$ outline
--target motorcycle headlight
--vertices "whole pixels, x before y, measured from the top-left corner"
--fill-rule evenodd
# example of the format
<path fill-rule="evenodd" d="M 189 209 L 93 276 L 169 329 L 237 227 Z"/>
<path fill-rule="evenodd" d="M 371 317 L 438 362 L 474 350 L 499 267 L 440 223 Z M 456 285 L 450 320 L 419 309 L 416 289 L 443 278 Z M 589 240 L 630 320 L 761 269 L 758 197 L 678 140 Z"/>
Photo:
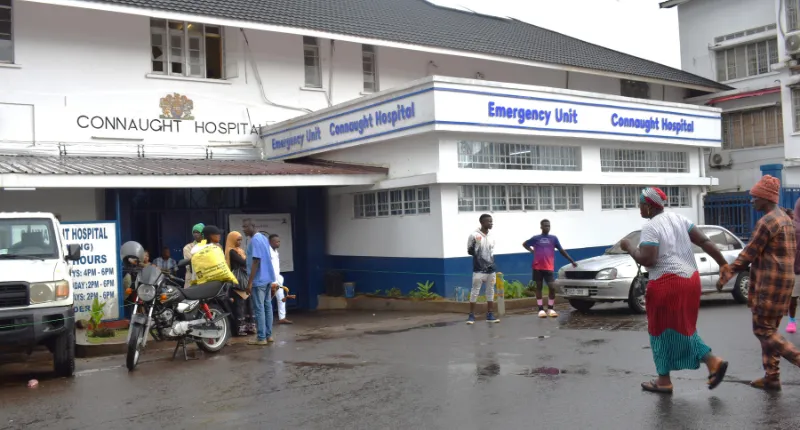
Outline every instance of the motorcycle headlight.
<path fill-rule="evenodd" d="M 143 284 L 138 287 L 137 292 L 138 298 L 145 302 L 152 301 L 155 297 L 156 292 L 156 288 L 151 285 Z"/>
<path fill-rule="evenodd" d="M 50 302 L 57 300 L 61 300 L 69 296 L 69 284 L 65 279 L 60 281 L 36 283 L 30 284 L 30 304 L 36 304 Z"/>
<path fill-rule="evenodd" d="M 615 268 L 608 268 L 610 269 L 606 269 L 599 271 L 595 278 L 597 280 L 612 280 L 616 279 L 617 275 L 617 269 Z"/>

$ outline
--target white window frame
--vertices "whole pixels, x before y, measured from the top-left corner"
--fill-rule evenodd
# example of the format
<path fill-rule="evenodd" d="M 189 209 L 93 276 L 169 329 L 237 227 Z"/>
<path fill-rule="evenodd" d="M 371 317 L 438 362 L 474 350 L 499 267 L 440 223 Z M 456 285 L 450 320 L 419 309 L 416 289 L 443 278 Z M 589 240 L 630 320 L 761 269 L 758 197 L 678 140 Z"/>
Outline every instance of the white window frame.
<path fill-rule="evenodd" d="M 657 173 L 689 173 L 689 157 L 688 152 L 672 151 L 644 150 L 613 148 L 601 148 L 601 172 L 626 173 L 638 173 L 642 172 Z"/>
<path fill-rule="evenodd" d="M 323 88 L 322 81 L 320 47 L 319 39 L 315 37 L 303 36 L 304 88 Z M 306 64 L 310 58 L 315 63 L 312 67 Z M 310 68 L 313 68 L 314 76 L 309 75 Z"/>
<path fill-rule="evenodd" d="M 782 107 L 778 105 L 754 109 L 722 113 L 722 149 L 730 150 L 756 148 L 780 145 L 784 144 Z M 795 98 L 793 91 L 793 103 Z M 798 122 L 795 121 L 795 128 Z"/>
<path fill-rule="evenodd" d="M 778 42 L 777 38 L 772 38 L 738 45 L 722 50 L 715 52 L 715 65 L 718 81 L 723 82 L 766 74 L 771 72 L 771 64 L 778 63 Z M 739 66 L 743 66 L 744 70 L 739 70 Z M 737 58 L 742 54 L 744 58 Z"/>
<path fill-rule="evenodd" d="M 625 186 L 614 185 L 610 186 L 601 186 L 601 210 L 628 210 L 638 208 L 641 191 L 648 186 L 644 185 L 632 186 Z M 672 208 L 691 208 L 692 206 L 690 187 L 686 186 L 660 186 L 658 187 L 668 195 L 667 207 Z"/>
<path fill-rule="evenodd" d="M 792 102 L 793 124 L 793 129 L 796 133 L 800 131 L 800 88 L 792 88 L 791 92 L 792 96 Z"/>
<path fill-rule="evenodd" d="M 354 194 L 353 199 L 354 218 L 359 219 L 384 218 L 399 216 L 431 214 L 430 187 L 413 187 Z"/>
<path fill-rule="evenodd" d="M 151 49 L 150 74 L 205 79 L 226 80 L 226 57 L 224 28 L 220 26 L 184 21 L 150 18 L 150 43 Z M 219 36 L 221 51 L 219 68 L 220 78 L 208 77 L 207 58 L 208 53 L 206 43 L 207 37 Z M 153 57 L 152 50 L 156 45 L 162 49 L 162 60 Z M 172 36 L 181 36 L 181 47 L 176 47 L 172 42 Z M 199 52 L 199 58 L 197 63 L 192 63 L 190 52 Z M 172 63 L 181 63 L 181 72 L 172 72 Z M 153 39 L 156 34 L 162 38 L 162 45 L 153 44 Z M 180 49 L 179 61 L 171 61 L 175 57 L 172 49 Z M 200 25 L 200 32 L 190 32 L 189 25 Z M 182 29 L 170 29 L 170 23 L 178 23 L 182 25 Z M 190 48 L 193 39 L 199 39 L 199 46 L 195 49 Z M 158 61 L 164 66 L 161 71 L 155 70 L 153 66 Z M 199 73 L 192 73 L 192 67 L 199 67 Z M 206 31 L 210 28 L 218 29 L 218 33 Z M 164 22 L 164 28 L 154 24 Z"/>
<path fill-rule="evenodd" d="M 577 185 L 485 185 L 463 184 L 458 187 L 458 213 L 475 212 L 519 212 L 542 211 L 583 211 L 583 186 Z"/>
<path fill-rule="evenodd" d="M 786 26 L 787 27 L 786 31 L 789 32 L 800 30 L 800 0 L 785 0 L 785 4 L 784 6 L 785 10 Z"/>
<path fill-rule="evenodd" d="M 458 142 L 458 167 L 469 169 L 537 170 L 556 171 L 581 171 L 581 148 L 576 146 L 539 145 L 531 144 L 521 144 L 498 142 L 483 142 L 462 140 Z"/>
<path fill-rule="evenodd" d="M 9 11 L 9 30 L 8 39 L 2 39 L 10 41 L 11 47 L 11 55 L 10 59 L 0 59 L 0 63 L 5 64 L 15 64 L 15 40 L 14 5 L 14 0 L 10 0 L 8 5 L 0 5 L 0 9 Z"/>
<path fill-rule="evenodd" d="M 374 93 L 379 91 L 377 60 L 376 46 L 372 45 L 366 45 L 362 45 L 362 74 L 363 80 L 362 93 L 367 94 Z M 368 88 L 368 78 L 371 76 L 372 82 L 372 88 Z"/>

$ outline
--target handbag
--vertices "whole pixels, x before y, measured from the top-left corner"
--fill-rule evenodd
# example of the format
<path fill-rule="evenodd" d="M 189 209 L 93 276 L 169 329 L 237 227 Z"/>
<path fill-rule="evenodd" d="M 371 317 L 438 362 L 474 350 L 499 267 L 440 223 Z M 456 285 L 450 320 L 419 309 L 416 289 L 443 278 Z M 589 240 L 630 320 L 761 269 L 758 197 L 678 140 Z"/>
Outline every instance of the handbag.
<path fill-rule="evenodd" d="M 238 283 L 232 285 L 234 289 L 244 291 L 247 289 L 247 285 L 249 281 L 248 274 L 244 268 L 241 267 L 234 270 L 233 273 Z"/>
<path fill-rule="evenodd" d="M 635 293 L 637 296 L 641 295 L 645 295 L 648 281 L 647 277 L 642 273 L 641 269 L 641 265 L 637 264 L 637 275 L 634 281 L 638 284 L 635 287 Z"/>

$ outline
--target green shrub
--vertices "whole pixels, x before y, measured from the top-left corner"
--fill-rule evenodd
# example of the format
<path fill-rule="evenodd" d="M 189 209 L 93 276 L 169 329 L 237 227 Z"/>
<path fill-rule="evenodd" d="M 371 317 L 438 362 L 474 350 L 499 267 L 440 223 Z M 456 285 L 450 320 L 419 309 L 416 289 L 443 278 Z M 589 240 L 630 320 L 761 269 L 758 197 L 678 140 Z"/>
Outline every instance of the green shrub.
<path fill-rule="evenodd" d="M 430 281 L 426 281 L 423 285 L 422 283 L 417 283 L 417 288 L 409 293 L 409 297 L 417 299 L 426 300 L 441 298 L 441 296 L 431 291 L 434 285 L 434 283 Z"/>

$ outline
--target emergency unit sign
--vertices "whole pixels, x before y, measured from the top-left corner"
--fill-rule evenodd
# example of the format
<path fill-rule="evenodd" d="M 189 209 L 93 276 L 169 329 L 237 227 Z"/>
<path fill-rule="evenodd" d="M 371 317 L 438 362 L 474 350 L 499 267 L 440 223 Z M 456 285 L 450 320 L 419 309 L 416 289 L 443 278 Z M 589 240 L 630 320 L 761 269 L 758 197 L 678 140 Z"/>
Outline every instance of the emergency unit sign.
<path fill-rule="evenodd" d="M 119 248 L 116 223 L 110 222 L 93 222 L 89 223 L 61 224 L 62 234 L 65 244 L 78 244 L 81 249 L 81 255 L 79 260 L 70 263 L 70 272 L 73 284 L 75 319 L 88 319 L 91 314 L 91 306 L 95 298 L 103 305 L 104 320 L 119 319 L 119 292 L 118 253 Z"/>

